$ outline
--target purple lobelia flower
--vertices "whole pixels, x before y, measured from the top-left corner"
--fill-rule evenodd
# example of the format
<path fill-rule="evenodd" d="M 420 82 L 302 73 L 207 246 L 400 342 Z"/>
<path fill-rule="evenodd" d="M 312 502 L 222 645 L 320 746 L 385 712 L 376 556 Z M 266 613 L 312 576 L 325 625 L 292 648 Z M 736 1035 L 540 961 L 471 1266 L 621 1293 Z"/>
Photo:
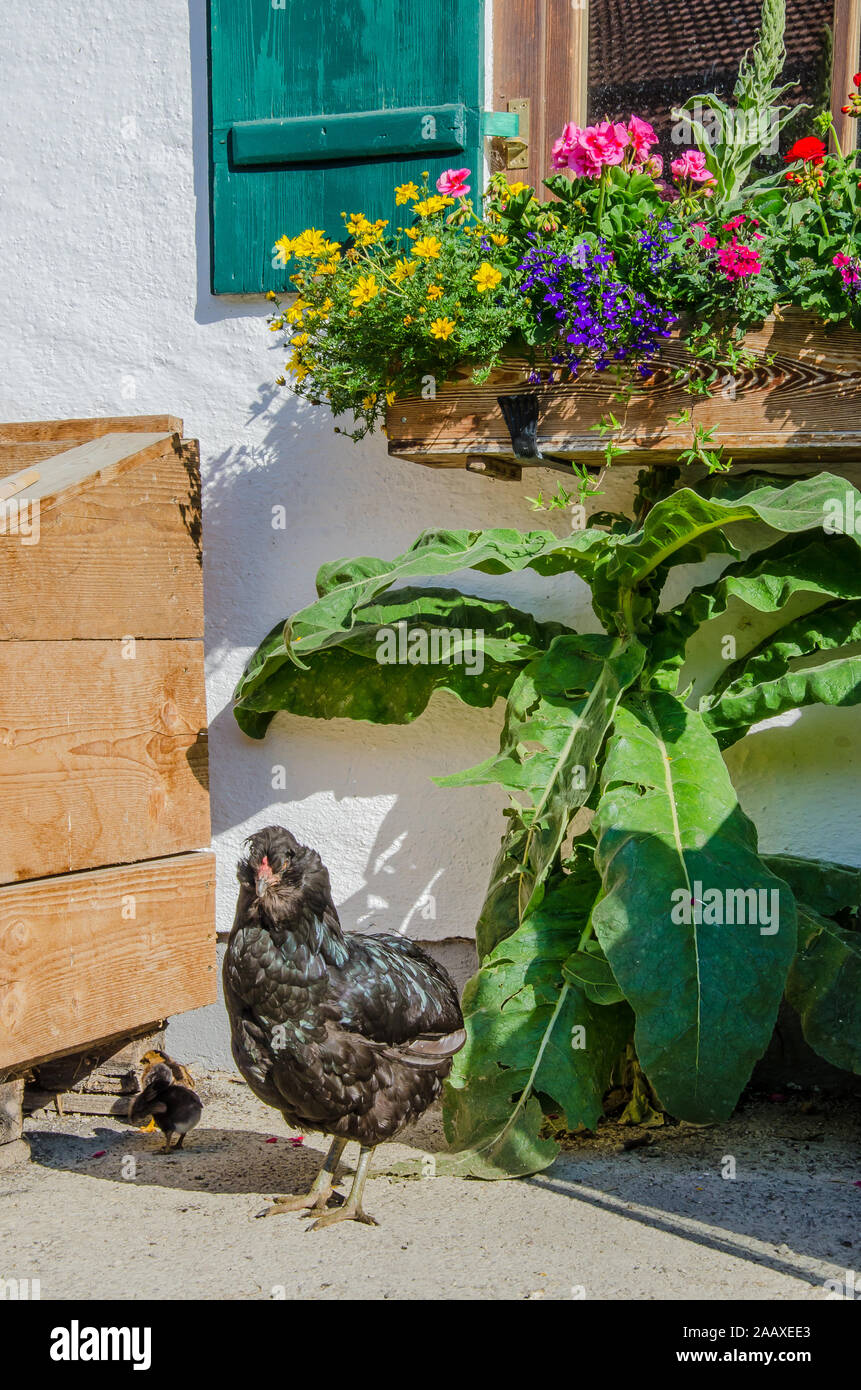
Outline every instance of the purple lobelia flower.
<path fill-rule="evenodd" d="M 564 254 L 539 245 L 529 250 L 520 265 L 522 293 L 530 295 L 540 320 L 553 322 L 556 329 L 556 351 L 550 353 L 553 365 L 566 367 L 574 376 L 582 365 L 588 364 L 600 371 L 614 363 L 629 362 L 647 376 L 650 371 L 641 362 L 658 350 L 661 340 L 669 336 L 676 319 L 661 306 L 620 277 L 612 253 L 602 241 L 595 247 L 583 241 Z M 667 257 L 672 230 L 670 223 L 657 222 L 640 236 L 640 245 L 653 270 L 658 268 Z"/>

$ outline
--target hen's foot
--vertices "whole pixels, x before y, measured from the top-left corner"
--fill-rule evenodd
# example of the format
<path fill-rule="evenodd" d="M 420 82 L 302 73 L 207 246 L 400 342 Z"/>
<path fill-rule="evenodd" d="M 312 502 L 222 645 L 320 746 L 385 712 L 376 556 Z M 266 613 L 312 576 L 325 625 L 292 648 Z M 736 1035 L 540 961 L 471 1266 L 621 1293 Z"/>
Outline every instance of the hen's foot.
<path fill-rule="evenodd" d="M 345 1205 L 332 1211 L 326 1212 L 317 1219 L 308 1230 L 314 1231 L 345 1221 L 357 1221 L 364 1224 L 375 1226 L 379 1224 L 377 1220 L 363 1210 L 361 1206 L 348 1201 Z"/>
<path fill-rule="evenodd" d="M 331 1187 L 303 1194 L 291 1195 L 272 1198 L 272 1205 L 257 1214 L 260 1218 L 290 1212 L 324 1210 L 329 1200 L 334 1197 L 339 1197 Z"/>

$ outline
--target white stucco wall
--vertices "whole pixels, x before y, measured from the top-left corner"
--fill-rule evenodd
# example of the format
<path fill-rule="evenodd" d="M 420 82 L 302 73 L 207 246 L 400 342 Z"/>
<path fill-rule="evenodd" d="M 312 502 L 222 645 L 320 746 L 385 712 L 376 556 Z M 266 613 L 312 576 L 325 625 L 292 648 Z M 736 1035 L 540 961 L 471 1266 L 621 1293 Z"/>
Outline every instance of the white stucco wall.
<path fill-rule="evenodd" d="M 531 526 L 536 522 L 523 496 L 549 478 L 496 484 L 459 472 L 434 472 L 388 458 L 380 437 L 357 447 L 334 435 L 327 411 L 310 409 L 270 386 L 281 360 L 269 349 L 264 302 L 215 299 L 209 294 L 205 0 L 53 0 L 5 0 L 0 48 L 2 201 L 0 417 L 7 419 L 173 412 L 202 444 L 207 652 L 214 844 L 218 855 L 218 928 L 226 932 L 232 920 L 235 859 L 245 835 L 277 819 L 323 853 L 346 925 L 361 923 L 433 940 L 471 935 L 500 831 L 502 796 L 494 790 L 445 792 L 428 782 L 432 774 L 469 765 L 494 751 L 502 712 L 475 712 L 441 696 L 412 727 L 380 729 L 344 721 L 326 724 L 281 715 L 263 744 L 244 739 L 230 714 L 230 694 L 247 656 L 273 623 L 312 599 L 314 573 L 321 562 L 352 553 L 395 555 L 425 526 Z M 861 861 L 857 812 L 859 711 L 806 713 L 777 750 L 775 732 L 750 737 L 732 754 L 744 803 L 760 825 L 765 846 Z M 593 630 L 597 627 L 579 586 L 526 574 L 509 580 L 470 575 L 463 584 Z M 227 1061 L 226 1026 L 219 1005 L 172 1025 L 176 1049 L 191 1060 Z M 271 529 L 271 508 L 280 502 L 289 510 L 288 532 Z M 272 791 L 272 768 L 287 768 L 287 792 Z M 416 907 L 428 891 L 435 897 L 435 920 Z"/>

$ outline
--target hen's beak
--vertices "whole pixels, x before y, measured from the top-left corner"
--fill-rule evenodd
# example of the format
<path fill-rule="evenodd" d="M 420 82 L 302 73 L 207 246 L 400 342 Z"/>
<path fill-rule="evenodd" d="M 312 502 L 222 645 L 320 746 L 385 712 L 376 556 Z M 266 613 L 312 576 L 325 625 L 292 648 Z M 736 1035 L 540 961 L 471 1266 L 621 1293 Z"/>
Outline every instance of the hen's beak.
<path fill-rule="evenodd" d="M 258 898 L 262 897 L 266 893 L 267 889 L 273 885 L 275 881 L 275 876 L 268 862 L 268 858 L 264 857 L 257 871 L 256 878 L 256 893 Z"/>

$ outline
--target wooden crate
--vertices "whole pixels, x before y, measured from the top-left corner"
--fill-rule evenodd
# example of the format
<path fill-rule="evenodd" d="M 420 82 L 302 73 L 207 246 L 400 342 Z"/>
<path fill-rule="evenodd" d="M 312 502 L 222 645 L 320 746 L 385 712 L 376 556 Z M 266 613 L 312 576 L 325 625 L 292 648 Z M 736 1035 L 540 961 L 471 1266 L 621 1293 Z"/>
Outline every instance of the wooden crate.
<path fill-rule="evenodd" d="M 210 837 L 203 643 L 200 488 L 197 444 L 182 439 L 182 422 L 170 416 L 0 424 L 0 843 L 0 1081 L 49 1059 L 114 1047 L 174 1014 L 213 1001 L 216 995 L 213 872 Z"/>
<path fill-rule="evenodd" d="M 192 853 L 132 865 L 71 874 L 0 888 L 0 1069 L 35 1065 L 51 1057 L 81 1049 L 99 1039 L 133 1031 L 142 1023 L 211 1003 L 215 996 L 214 911 L 214 856 L 210 853 Z"/>
<path fill-rule="evenodd" d="M 676 368 L 697 369 L 676 336 L 668 342 L 660 357 L 651 363 L 655 375 L 633 394 L 628 404 L 614 399 L 618 389 L 606 373 L 584 372 L 576 382 L 535 386 L 529 382 L 530 367 L 524 360 L 512 359 L 480 386 L 472 385 L 468 368 L 454 381 L 438 385 L 436 399 L 407 398 L 395 401 L 387 413 L 388 453 L 433 467 L 465 467 L 494 476 L 518 477 L 523 466 L 568 467 L 569 460 L 600 465 L 608 438 L 624 447 L 614 464 L 674 463 L 681 451 L 691 446 L 696 426 L 717 427 L 713 443 L 739 462 L 752 462 L 779 449 L 781 462 L 803 462 L 821 466 L 858 457 L 861 446 L 861 335 L 848 327 L 828 336 L 816 316 L 795 311 L 749 335 L 746 343 L 757 356 L 757 366 L 725 379 L 716 395 L 692 398 L 674 378 Z M 538 443 L 546 459 L 516 457 L 497 397 L 535 392 L 539 399 Z M 622 428 L 603 436 L 594 428 L 612 411 Z M 672 418 L 690 411 L 687 423 Z"/>

